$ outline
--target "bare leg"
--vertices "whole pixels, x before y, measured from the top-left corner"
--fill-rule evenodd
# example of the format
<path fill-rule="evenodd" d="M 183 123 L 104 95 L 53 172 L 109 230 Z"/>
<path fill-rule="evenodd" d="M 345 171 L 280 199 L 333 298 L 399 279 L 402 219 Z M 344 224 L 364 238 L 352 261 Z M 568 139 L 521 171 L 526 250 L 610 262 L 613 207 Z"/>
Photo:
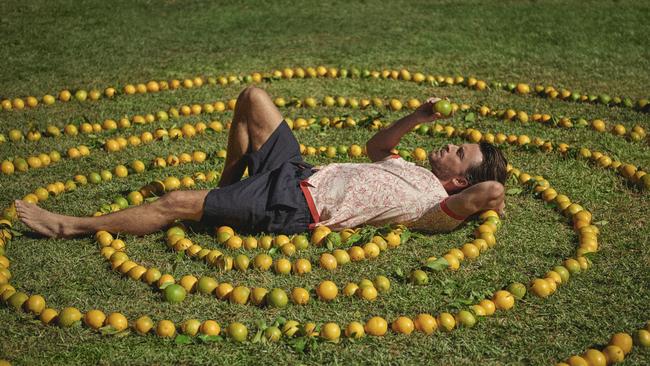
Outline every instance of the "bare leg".
<path fill-rule="evenodd" d="M 36 205 L 19 200 L 15 201 L 17 212 L 21 221 L 38 233 L 50 237 L 70 237 L 97 232 L 102 229 L 112 233 L 122 232 L 137 235 L 144 235 L 160 230 L 178 219 L 199 221 L 203 214 L 203 203 L 209 190 L 192 190 L 188 191 L 175 191 L 166 194 L 159 199 L 151 203 L 96 217 L 78 217 L 61 215 L 53 213 L 41 208 Z"/>
<path fill-rule="evenodd" d="M 226 160 L 219 184 L 220 187 L 234 183 L 240 180 L 246 167 L 242 158 L 249 148 L 253 151 L 257 151 L 264 143 L 282 121 L 282 115 L 269 96 L 264 90 L 252 86 L 243 90 L 238 97 L 231 127 L 228 138 L 227 155 Z"/>

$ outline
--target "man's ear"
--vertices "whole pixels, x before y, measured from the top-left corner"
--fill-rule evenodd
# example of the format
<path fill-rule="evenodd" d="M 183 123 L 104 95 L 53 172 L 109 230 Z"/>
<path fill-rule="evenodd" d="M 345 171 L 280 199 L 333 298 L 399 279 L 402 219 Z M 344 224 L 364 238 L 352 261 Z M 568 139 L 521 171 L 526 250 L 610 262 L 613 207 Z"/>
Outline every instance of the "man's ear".
<path fill-rule="evenodd" d="M 452 182 L 453 186 L 457 187 L 458 190 L 461 190 L 468 187 L 469 186 L 469 182 L 468 181 L 465 177 L 460 177 L 460 176 L 452 179 Z"/>

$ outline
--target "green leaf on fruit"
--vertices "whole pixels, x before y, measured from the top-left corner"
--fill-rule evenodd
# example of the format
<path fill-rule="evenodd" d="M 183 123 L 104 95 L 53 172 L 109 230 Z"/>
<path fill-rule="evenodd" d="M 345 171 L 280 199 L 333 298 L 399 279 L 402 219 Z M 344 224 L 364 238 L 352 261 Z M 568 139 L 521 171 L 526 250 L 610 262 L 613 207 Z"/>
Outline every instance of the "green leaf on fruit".
<path fill-rule="evenodd" d="M 518 195 L 524 191 L 520 188 L 511 188 L 506 191 L 506 195 Z"/>
<path fill-rule="evenodd" d="M 217 335 L 208 335 L 202 334 L 197 337 L 197 339 L 204 343 L 217 342 L 224 340 L 223 339 L 221 336 Z"/>
<path fill-rule="evenodd" d="M 425 267 L 435 271 L 441 271 L 446 269 L 449 265 L 448 261 L 444 258 L 437 258 L 436 260 L 427 262 L 425 265 Z"/>

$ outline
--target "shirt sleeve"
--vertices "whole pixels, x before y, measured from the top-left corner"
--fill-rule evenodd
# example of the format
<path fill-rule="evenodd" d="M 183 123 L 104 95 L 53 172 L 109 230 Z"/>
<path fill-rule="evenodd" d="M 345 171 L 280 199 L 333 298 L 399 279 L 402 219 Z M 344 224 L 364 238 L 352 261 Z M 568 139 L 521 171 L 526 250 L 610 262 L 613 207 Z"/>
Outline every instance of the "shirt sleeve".
<path fill-rule="evenodd" d="M 395 154 L 391 154 L 380 160 L 375 161 L 374 163 L 380 163 L 389 161 L 393 161 L 395 159 L 401 159 L 403 160 L 400 155 Z"/>
<path fill-rule="evenodd" d="M 464 220 L 466 219 L 452 212 L 446 205 L 446 198 L 438 203 L 426 213 L 426 220 L 419 225 L 418 229 L 431 232 L 447 232 L 451 231 L 460 225 Z"/>

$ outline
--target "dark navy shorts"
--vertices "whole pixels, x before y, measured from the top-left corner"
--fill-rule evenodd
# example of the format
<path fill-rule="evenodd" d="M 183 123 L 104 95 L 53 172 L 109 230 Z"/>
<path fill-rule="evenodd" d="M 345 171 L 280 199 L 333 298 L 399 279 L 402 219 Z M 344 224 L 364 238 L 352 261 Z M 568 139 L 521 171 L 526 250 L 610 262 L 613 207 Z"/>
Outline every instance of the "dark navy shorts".
<path fill-rule="evenodd" d="M 300 188 L 300 181 L 312 175 L 311 165 L 303 161 L 298 143 L 286 122 L 282 122 L 258 151 L 250 151 L 243 156 L 248 168 L 249 178 L 240 181 L 224 187 L 212 189 L 205 198 L 203 216 L 201 220 L 205 225 L 216 226 L 227 225 L 240 232 L 247 233 L 276 233 L 293 234 L 307 231 L 309 224 L 313 222 L 307 202 Z"/>

